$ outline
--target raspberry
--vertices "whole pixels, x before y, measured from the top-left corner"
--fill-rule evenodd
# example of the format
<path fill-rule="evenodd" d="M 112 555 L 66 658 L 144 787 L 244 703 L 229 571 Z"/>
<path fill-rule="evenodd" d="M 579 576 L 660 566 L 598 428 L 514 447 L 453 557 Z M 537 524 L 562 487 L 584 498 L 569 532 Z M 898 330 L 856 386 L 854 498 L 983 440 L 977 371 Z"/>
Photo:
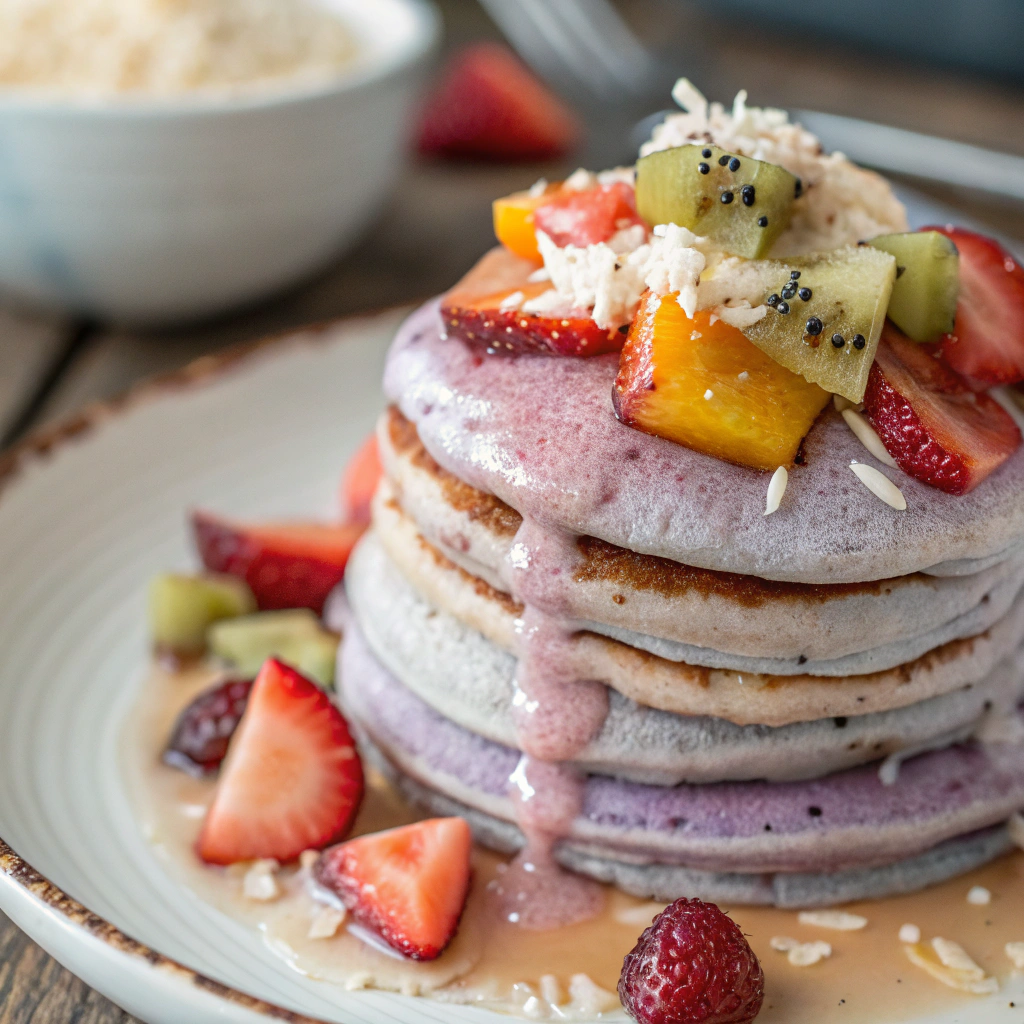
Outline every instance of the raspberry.
<path fill-rule="evenodd" d="M 642 934 L 633 950 L 625 958 L 617 990 L 624 1007 L 639 1024 L 748 1024 L 760 1013 L 764 995 L 764 976 L 758 960 L 738 926 L 715 905 L 684 897 L 667 907 Z"/>
<path fill-rule="evenodd" d="M 245 710 L 252 685 L 252 680 L 236 680 L 227 681 L 202 692 L 180 713 L 164 756 L 164 762 L 198 777 L 216 772 L 227 752 L 228 744 Z"/>

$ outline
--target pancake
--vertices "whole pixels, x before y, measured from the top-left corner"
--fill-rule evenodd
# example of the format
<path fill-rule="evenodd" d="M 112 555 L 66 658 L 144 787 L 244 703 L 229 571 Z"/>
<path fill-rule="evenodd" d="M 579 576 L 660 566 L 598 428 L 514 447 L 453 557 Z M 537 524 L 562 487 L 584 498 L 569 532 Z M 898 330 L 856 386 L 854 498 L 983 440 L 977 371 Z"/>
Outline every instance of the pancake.
<path fill-rule="evenodd" d="M 619 548 L 593 538 L 578 539 L 578 563 L 566 577 L 557 599 L 569 616 L 590 628 L 663 656 L 688 663 L 772 673 L 846 674 L 886 669 L 953 639 L 981 633 L 1004 615 L 1024 583 L 1024 559 L 1011 559 L 969 576 L 939 578 L 919 573 L 877 582 L 841 585 L 783 583 L 696 568 Z M 426 539 L 460 567 L 499 590 L 510 592 L 509 555 L 523 517 L 503 502 L 468 485 L 440 467 L 423 447 L 413 425 L 393 408 L 382 416 L 378 431 L 383 462 L 399 504 Z"/>
<path fill-rule="evenodd" d="M 709 668 L 671 661 L 593 632 L 577 632 L 565 649 L 577 678 L 597 680 L 644 706 L 682 714 L 722 718 L 739 725 L 779 726 L 816 719 L 889 711 L 977 684 L 1020 647 L 1024 636 L 1024 600 L 1021 596 L 998 624 L 978 636 L 945 644 L 911 662 L 884 671 L 839 678 L 810 675 L 764 675 Z M 510 653 L 516 651 L 522 606 L 481 579 L 471 576 L 426 542 L 394 503 L 379 493 L 374 505 L 375 535 L 406 579 L 433 608 L 445 611 Z"/>
<path fill-rule="evenodd" d="M 1003 823 L 1024 804 L 1024 744 L 983 745 L 972 743 L 923 754 L 903 764 L 897 783 L 885 787 L 870 765 L 812 781 L 780 783 L 753 782 L 659 788 L 592 774 L 584 779 L 582 811 L 561 844 L 583 856 L 639 863 L 673 864 L 696 870 L 735 873 L 786 872 L 843 872 L 884 866 L 922 855 L 944 842 Z M 341 657 L 342 696 L 347 710 L 395 767 L 420 784 L 484 814 L 508 823 L 516 819 L 506 788 L 520 758 L 518 751 L 484 739 L 446 720 L 399 683 L 377 662 L 355 626 L 346 631 Z"/>
<path fill-rule="evenodd" d="M 479 490 L 490 493 L 546 529 L 594 537 L 616 546 L 698 567 L 799 583 L 847 583 L 885 579 L 923 571 L 941 575 L 968 575 L 1017 555 L 1024 547 L 1024 446 L 967 496 L 948 495 L 892 469 L 884 469 L 903 491 L 909 509 L 899 513 L 868 492 L 848 469 L 853 459 L 882 469 L 831 408 L 821 415 L 802 445 L 802 465 L 793 466 L 783 506 L 770 517 L 763 516 L 768 474 L 733 465 L 619 424 L 610 405 L 617 356 L 578 359 L 537 356 L 482 358 L 457 339 L 441 337 L 437 301 L 429 302 L 406 321 L 390 349 L 385 374 L 385 392 L 415 425 L 428 452 L 446 469 Z"/>
<path fill-rule="evenodd" d="M 780 727 L 738 726 L 720 719 L 678 715 L 647 708 L 611 690 L 608 716 L 600 733 L 573 760 L 580 770 L 660 785 L 750 779 L 782 781 L 816 777 L 905 751 L 965 738 L 990 708 L 1012 708 L 1024 693 L 1024 659 L 1024 654 L 997 667 L 988 680 L 894 711 L 836 719 L 830 718 Z M 353 613 L 368 647 L 392 675 L 438 713 L 482 737 L 510 747 L 517 745 L 512 707 L 515 658 L 447 613 L 432 608 L 403 577 L 371 534 L 354 552 L 345 578 Z"/>
<path fill-rule="evenodd" d="M 721 904 L 772 905 L 784 909 L 827 906 L 907 894 L 971 871 L 1010 851 L 1015 846 L 1004 825 L 947 841 L 919 855 L 876 868 L 824 873 L 802 872 L 748 874 L 696 870 L 672 864 L 642 863 L 583 853 L 565 844 L 555 850 L 555 857 L 563 866 L 615 886 L 637 897 L 669 902 L 685 896 Z M 514 853 L 523 847 L 523 835 L 515 825 L 468 807 L 402 774 L 365 736 L 362 743 L 375 764 L 390 777 L 407 798 L 439 816 L 459 815 L 468 821 L 478 842 L 504 853 Z"/>

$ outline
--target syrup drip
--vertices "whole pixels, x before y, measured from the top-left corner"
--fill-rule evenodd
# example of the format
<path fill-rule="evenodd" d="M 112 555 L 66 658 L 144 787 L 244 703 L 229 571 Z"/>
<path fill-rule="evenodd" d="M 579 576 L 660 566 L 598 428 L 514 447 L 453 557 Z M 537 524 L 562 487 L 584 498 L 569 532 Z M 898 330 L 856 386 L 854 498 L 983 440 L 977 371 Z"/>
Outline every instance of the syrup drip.
<path fill-rule="evenodd" d="M 524 753 L 510 779 L 511 791 L 517 812 L 517 820 L 527 839 L 526 845 L 507 867 L 500 864 L 490 887 L 501 914 L 506 920 L 528 930 L 545 931 L 588 920 L 599 915 L 605 906 L 605 891 L 593 881 L 563 870 L 553 858 L 554 844 L 568 832 L 582 808 L 582 779 L 572 767 L 534 758 Z"/>
<path fill-rule="evenodd" d="M 569 833 L 583 806 L 583 778 L 570 766 L 559 763 L 571 759 L 600 732 L 608 712 L 608 690 L 596 681 L 577 678 L 572 666 L 572 637 L 579 626 L 567 614 L 564 585 L 579 557 L 573 535 L 544 529 L 525 517 L 509 553 L 509 587 L 525 608 L 518 627 L 519 644 L 513 710 L 518 746 L 524 753 L 509 781 L 519 824 L 527 844 L 490 887 L 503 917 L 529 930 L 548 930 L 587 920 L 601 913 L 605 901 L 604 890 L 592 881 L 565 871 L 555 862 L 554 846 Z"/>

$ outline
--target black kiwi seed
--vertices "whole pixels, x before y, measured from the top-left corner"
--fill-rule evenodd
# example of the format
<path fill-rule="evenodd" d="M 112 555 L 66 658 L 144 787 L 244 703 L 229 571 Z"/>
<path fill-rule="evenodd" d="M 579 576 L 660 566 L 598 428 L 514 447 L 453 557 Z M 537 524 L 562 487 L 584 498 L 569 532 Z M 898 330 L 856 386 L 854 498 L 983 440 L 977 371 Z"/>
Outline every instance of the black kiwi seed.
<path fill-rule="evenodd" d="M 746 184 L 741 189 L 741 197 L 744 204 L 749 207 L 754 205 L 756 194 L 754 185 Z"/>
<path fill-rule="evenodd" d="M 701 162 L 698 166 L 698 171 L 703 175 L 707 175 L 710 171 L 710 166 L 705 162 Z"/>
<path fill-rule="evenodd" d="M 733 202 L 734 196 L 731 191 L 725 191 L 721 194 L 720 199 L 722 203 L 727 205 Z"/>
<path fill-rule="evenodd" d="M 740 162 L 737 158 L 733 157 L 729 162 L 728 166 L 730 171 L 734 172 L 738 170 L 741 166 Z"/>
<path fill-rule="evenodd" d="M 801 275 L 801 271 L 797 270 L 792 270 L 790 276 L 791 280 L 798 280 Z"/>
<path fill-rule="evenodd" d="M 730 160 L 730 158 L 727 154 L 720 157 L 718 162 L 720 166 L 724 166 L 728 164 Z"/>
<path fill-rule="evenodd" d="M 845 347 L 845 339 L 840 333 L 834 333 L 831 340 L 834 347 L 838 349 Z"/>
<path fill-rule="evenodd" d="M 781 314 L 788 314 L 790 310 L 789 304 L 785 301 L 780 301 L 776 307 L 777 312 Z"/>
<path fill-rule="evenodd" d="M 805 332 L 810 335 L 815 336 L 820 335 L 824 326 L 821 320 L 816 317 L 810 317 L 805 324 Z"/>
<path fill-rule="evenodd" d="M 764 216 L 759 217 L 757 222 L 758 226 L 763 228 L 768 225 L 768 217 Z"/>
<path fill-rule="evenodd" d="M 705 158 L 710 158 L 712 155 L 712 150 L 709 148 L 704 148 L 701 152 L 701 156 Z"/>
<path fill-rule="evenodd" d="M 906 266 L 899 266 L 899 264 L 896 268 L 896 278 L 899 279 L 906 270 Z"/>
<path fill-rule="evenodd" d="M 792 282 L 788 282 L 783 288 L 781 294 L 784 299 L 792 299 L 797 293 L 797 288 Z"/>
<path fill-rule="evenodd" d="M 866 340 L 862 334 L 855 334 L 852 339 L 852 343 L 855 349 L 860 350 L 864 349 L 866 344 Z"/>
<path fill-rule="evenodd" d="M 780 301 L 780 297 L 777 293 L 772 293 L 767 297 L 765 301 L 768 306 L 773 307 L 777 306 Z"/>
<path fill-rule="evenodd" d="M 798 294 L 800 298 L 804 301 L 809 301 L 812 297 L 813 291 L 807 287 L 803 287 L 798 290 Z"/>
<path fill-rule="evenodd" d="M 794 190 L 794 197 L 799 198 L 803 193 L 803 184 L 802 179 L 798 177 L 796 180 Z"/>

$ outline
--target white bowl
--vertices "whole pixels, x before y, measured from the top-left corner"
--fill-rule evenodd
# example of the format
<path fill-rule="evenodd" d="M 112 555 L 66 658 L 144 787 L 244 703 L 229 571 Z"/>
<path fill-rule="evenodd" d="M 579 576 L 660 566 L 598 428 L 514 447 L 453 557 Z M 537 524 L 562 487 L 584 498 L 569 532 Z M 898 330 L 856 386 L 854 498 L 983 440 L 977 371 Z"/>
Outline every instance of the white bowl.
<path fill-rule="evenodd" d="M 48 99 L 0 89 L 0 289 L 34 303 L 104 318 L 142 322 L 182 320 L 208 315 L 255 299 L 304 276 L 352 243 L 378 212 L 401 168 L 411 109 L 424 66 L 439 34 L 436 12 L 423 0 L 320 0 L 345 20 L 360 41 L 361 54 L 339 77 L 317 87 L 214 96 L 197 93 L 174 98 L 78 102 Z"/>

